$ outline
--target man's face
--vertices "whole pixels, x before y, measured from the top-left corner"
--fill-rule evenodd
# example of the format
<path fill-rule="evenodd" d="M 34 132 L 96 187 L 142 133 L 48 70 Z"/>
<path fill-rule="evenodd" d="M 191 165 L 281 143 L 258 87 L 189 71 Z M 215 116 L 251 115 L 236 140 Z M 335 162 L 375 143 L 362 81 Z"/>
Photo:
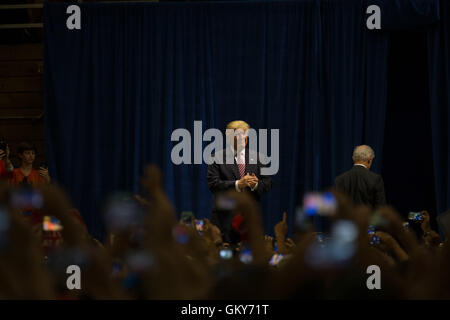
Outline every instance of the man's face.
<path fill-rule="evenodd" d="M 236 130 L 235 131 L 234 142 L 234 146 L 235 150 L 241 150 L 245 148 L 247 144 L 248 140 L 248 131 L 244 129 L 238 129 Z"/>
<path fill-rule="evenodd" d="M 28 164 L 32 164 L 34 162 L 35 158 L 35 154 L 34 150 L 27 150 L 25 151 L 24 151 L 20 158 L 22 159 L 23 163 Z"/>

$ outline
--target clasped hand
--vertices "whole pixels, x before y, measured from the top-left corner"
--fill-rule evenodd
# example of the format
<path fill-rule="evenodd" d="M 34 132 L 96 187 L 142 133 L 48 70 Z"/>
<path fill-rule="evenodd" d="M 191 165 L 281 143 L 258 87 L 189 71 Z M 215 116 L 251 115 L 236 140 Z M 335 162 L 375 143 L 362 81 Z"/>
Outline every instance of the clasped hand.
<path fill-rule="evenodd" d="M 246 187 L 248 186 L 249 187 L 252 189 L 255 187 L 258 182 L 258 178 L 257 177 L 253 172 L 251 176 L 248 172 L 247 174 L 238 181 L 238 186 L 241 190 Z"/>

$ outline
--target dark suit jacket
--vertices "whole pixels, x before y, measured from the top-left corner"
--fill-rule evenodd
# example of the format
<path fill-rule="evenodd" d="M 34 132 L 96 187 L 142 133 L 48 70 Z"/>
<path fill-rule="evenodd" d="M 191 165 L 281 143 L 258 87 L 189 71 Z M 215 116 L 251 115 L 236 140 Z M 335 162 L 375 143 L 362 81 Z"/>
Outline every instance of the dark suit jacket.
<path fill-rule="evenodd" d="M 207 174 L 207 180 L 208 186 L 215 198 L 219 193 L 231 190 L 235 190 L 235 182 L 240 179 L 239 169 L 235 159 L 233 164 L 226 164 L 226 149 L 214 153 L 213 158 L 222 159 L 222 164 L 215 163 L 208 165 Z M 260 161 L 263 155 L 247 148 L 246 147 L 245 156 L 245 174 L 249 173 L 251 175 L 253 172 L 258 178 L 258 187 L 253 192 L 247 187 L 242 191 L 249 193 L 258 203 L 262 193 L 270 191 L 272 184 L 272 179 L 268 176 L 261 175 L 261 168 L 265 166 Z M 217 211 L 214 200 L 211 215 L 211 222 L 219 227 L 222 232 L 224 242 L 233 242 L 231 231 L 231 225 L 233 217 L 229 214 Z M 256 160 L 256 164 L 250 164 L 250 159 Z"/>
<path fill-rule="evenodd" d="M 348 171 L 342 174 L 335 179 L 335 185 L 336 189 L 349 196 L 353 200 L 354 204 L 364 204 L 375 208 L 386 204 L 383 178 L 381 176 L 359 165 L 355 165 Z"/>

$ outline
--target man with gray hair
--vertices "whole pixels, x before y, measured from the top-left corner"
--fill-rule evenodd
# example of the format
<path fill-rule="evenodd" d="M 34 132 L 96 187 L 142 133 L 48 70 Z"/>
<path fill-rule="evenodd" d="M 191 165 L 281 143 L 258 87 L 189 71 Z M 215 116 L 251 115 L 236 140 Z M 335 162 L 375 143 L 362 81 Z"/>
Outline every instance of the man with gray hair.
<path fill-rule="evenodd" d="M 363 204 L 375 208 L 386 204 L 383 178 L 379 175 L 370 171 L 370 170 L 375 154 L 372 148 L 366 145 L 360 145 L 355 148 L 352 157 L 354 165 L 350 170 L 338 176 L 335 180 L 335 188 L 339 191 L 349 196 L 353 201 L 355 205 Z"/>

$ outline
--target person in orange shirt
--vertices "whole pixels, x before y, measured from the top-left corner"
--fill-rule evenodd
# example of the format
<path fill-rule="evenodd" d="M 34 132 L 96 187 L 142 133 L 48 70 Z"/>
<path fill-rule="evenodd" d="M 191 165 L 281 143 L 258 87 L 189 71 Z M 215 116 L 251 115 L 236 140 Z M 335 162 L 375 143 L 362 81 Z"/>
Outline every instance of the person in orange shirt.
<path fill-rule="evenodd" d="M 33 169 L 33 163 L 35 159 L 35 155 L 36 149 L 30 143 L 22 142 L 18 147 L 18 155 L 21 160 L 21 164 L 19 168 L 13 169 L 12 176 L 9 180 L 10 184 L 17 185 L 34 185 L 50 183 L 51 179 L 47 168 L 41 167 L 40 166 L 39 170 Z"/>
<path fill-rule="evenodd" d="M 50 183 L 51 180 L 47 168 L 40 167 L 38 171 L 32 167 L 35 159 L 36 148 L 31 144 L 23 141 L 18 147 L 17 152 L 21 162 L 20 167 L 14 169 L 9 180 L 10 185 L 17 185 L 27 188 L 37 186 L 37 185 Z M 43 226 L 43 219 L 46 214 L 39 208 L 28 209 L 23 210 L 24 217 L 28 220 L 35 234 L 41 239 L 41 243 L 44 254 L 46 255 L 53 249 L 59 245 L 62 241 L 62 235 L 60 231 L 46 231 L 42 230 Z"/>

